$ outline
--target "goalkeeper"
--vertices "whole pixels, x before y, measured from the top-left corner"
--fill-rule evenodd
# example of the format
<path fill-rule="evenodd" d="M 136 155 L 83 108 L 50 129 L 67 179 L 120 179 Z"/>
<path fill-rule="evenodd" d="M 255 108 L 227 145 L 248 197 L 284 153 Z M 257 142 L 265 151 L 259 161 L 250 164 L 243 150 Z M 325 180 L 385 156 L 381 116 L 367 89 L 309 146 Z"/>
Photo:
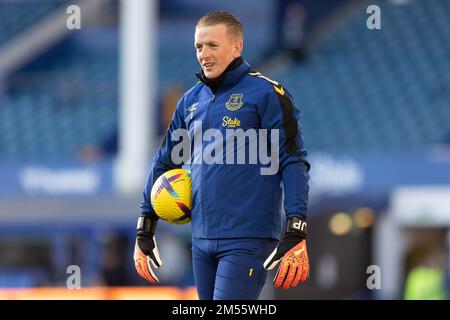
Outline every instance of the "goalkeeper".
<path fill-rule="evenodd" d="M 278 167 L 274 174 L 266 175 L 261 174 L 262 164 L 227 164 L 222 163 L 208 164 L 192 161 L 197 155 L 192 151 L 191 161 L 193 205 L 191 213 L 192 225 L 192 250 L 194 278 L 200 299 L 258 299 L 266 279 L 267 271 L 278 266 L 273 286 L 287 289 L 307 280 L 309 273 L 309 264 L 306 244 L 307 226 L 306 222 L 310 166 L 307 160 L 299 124 L 300 114 L 287 90 L 280 84 L 254 71 L 241 55 L 243 48 L 243 29 L 241 24 L 232 14 L 225 12 L 212 12 L 200 18 L 195 29 L 195 48 L 201 71 L 197 76 L 201 79 L 179 101 L 162 144 L 154 157 L 141 203 L 141 215 L 138 220 L 134 259 L 137 272 L 151 283 L 159 283 L 154 270 L 162 265 L 155 236 L 158 219 L 149 201 L 152 186 L 160 175 L 171 169 L 179 168 L 183 165 L 170 157 L 177 142 L 172 139 L 172 133 L 178 129 L 188 130 L 191 138 L 195 131 L 195 123 L 201 123 L 204 128 L 225 131 L 230 128 L 265 130 L 271 132 L 266 137 L 277 158 Z M 202 139 L 201 150 L 220 142 Z M 283 184 L 285 217 L 280 216 L 282 197 Z M 233 144 L 235 156 L 239 148 L 248 147 L 246 139 L 243 146 Z M 276 131 L 279 144 L 274 144 L 272 139 Z M 228 160 L 230 149 L 222 158 Z"/>

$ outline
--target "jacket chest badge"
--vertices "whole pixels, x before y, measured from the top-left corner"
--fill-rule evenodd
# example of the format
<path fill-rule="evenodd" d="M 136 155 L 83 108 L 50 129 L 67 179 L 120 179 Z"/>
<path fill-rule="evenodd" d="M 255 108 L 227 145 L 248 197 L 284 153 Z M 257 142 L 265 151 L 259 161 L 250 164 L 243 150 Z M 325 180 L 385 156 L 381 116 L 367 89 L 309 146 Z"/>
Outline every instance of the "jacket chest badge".
<path fill-rule="evenodd" d="M 242 97 L 243 99 L 243 94 L 231 94 L 230 98 L 229 99 L 226 103 L 226 108 L 231 111 L 235 111 L 242 107 L 243 103 Z"/>

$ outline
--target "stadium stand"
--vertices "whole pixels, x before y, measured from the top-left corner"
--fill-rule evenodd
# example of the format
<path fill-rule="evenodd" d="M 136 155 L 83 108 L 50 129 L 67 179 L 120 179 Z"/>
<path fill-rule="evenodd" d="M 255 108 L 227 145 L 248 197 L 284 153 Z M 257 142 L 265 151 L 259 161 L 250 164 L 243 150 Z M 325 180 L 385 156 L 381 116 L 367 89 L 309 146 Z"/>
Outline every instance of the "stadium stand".
<path fill-rule="evenodd" d="M 412 2 L 401 6 L 383 2 L 378 4 L 383 8 L 382 32 L 366 29 L 366 16 L 359 14 L 365 7 L 354 7 L 354 15 L 342 22 L 311 48 L 309 61 L 286 72 L 273 75 L 274 79 L 280 79 L 292 92 L 303 112 L 304 133 L 310 150 L 324 150 L 340 152 L 355 151 L 366 151 L 419 150 L 442 138 L 450 120 L 449 97 L 450 70 L 449 66 L 450 46 L 448 41 L 450 34 L 450 22 L 447 14 L 450 9 L 450 1 Z"/>
<path fill-rule="evenodd" d="M 54 1 L 48 0 L 43 1 L 2 1 L 0 13 L 0 46 L 7 44 L 7 42 L 26 29 L 57 8 L 62 6 L 69 1 L 63 0 Z"/>
<path fill-rule="evenodd" d="M 355 17 L 350 16 L 331 30 L 310 48 L 307 61 L 284 72 L 276 72 L 270 75 L 287 86 L 302 109 L 304 132 L 309 150 L 353 151 L 421 149 L 440 139 L 447 129 L 445 124 L 450 122 L 450 113 L 448 109 L 449 57 L 450 50 L 448 41 L 450 29 L 447 13 L 450 8 L 449 1 L 414 2 L 401 6 L 383 3 L 383 33 L 365 28 L 365 16 L 359 14 L 360 6 L 354 8 Z M 73 157 L 80 145 L 97 143 L 115 128 L 117 121 L 117 29 L 93 28 L 68 39 L 10 77 L 7 91 L 0 108 L 0 151 L 4 159 L 46 159 L 56 157 Z M 177 30 L 190 30 L 187 21 L 171 25 L 162 23 L 160 41 L 159 83 L 162 89 L 174 81 L 181 81 L 188 86 L 195 83 L 196 61 L 187 35 L 180 34 L 185 50 L 171 50 L 171 42 Z M 262 42 L 248 45 L 247 60 L 254 61 L 260 57 L 263 46 Z M 34 11 L 35 16 L 23 20 L 33 20 L 40 13 L 48 12 L 54 5 L 49 5 Z M 109 39 L 109 43 L 103 46 L 93 39 Z M 259 38 L 250 26 L 248 38 Z M 9 16 L 21 16 L 21 8 L 16 13 Z M 393 83 L 403 90 L 393 90 Z"/>

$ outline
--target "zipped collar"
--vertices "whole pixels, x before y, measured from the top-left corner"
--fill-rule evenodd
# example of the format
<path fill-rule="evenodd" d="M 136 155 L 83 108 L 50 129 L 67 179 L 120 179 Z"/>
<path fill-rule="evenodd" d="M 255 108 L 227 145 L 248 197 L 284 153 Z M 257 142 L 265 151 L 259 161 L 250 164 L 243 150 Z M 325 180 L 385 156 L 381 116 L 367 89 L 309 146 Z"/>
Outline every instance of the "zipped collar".
<path fill-rule="evenodd" d="M 231 62 L 222 74 L 218 77 L 214 79 L 209 79 L 204 75 L 203 70 L 199 73 L 196 73 L 196 75 L 200 80 L 203 83 L 211 89 L 213 93 L 217 93 L 216 92 L 220 86 L 224 86 L 233 85 L 238 81 L 241 76 L 249 71 L 251 67 L 246 61 L 244 61 L 243 57 L 238 57 Z"/>

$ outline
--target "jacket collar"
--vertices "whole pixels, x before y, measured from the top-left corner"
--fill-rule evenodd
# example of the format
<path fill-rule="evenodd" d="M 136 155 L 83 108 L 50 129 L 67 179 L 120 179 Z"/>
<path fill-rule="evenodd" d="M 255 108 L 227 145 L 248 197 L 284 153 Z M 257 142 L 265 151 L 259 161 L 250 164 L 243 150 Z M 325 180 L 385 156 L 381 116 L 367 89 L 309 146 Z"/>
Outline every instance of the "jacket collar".
<path fill-rule="evenodd" d="M 243 75 L 249 71 L 251 67 L 242 57 L 238 57 L 230 63 L 223 73 L 218 77 L 214 79 L 209 79 L 204 75 L 203 71 L 195 75 L 200 79 L 200 81 L 211 89 L 215 93 L 219 87 L 224 86 L 230 86 L 236 84 L 241 77 Z"/>

